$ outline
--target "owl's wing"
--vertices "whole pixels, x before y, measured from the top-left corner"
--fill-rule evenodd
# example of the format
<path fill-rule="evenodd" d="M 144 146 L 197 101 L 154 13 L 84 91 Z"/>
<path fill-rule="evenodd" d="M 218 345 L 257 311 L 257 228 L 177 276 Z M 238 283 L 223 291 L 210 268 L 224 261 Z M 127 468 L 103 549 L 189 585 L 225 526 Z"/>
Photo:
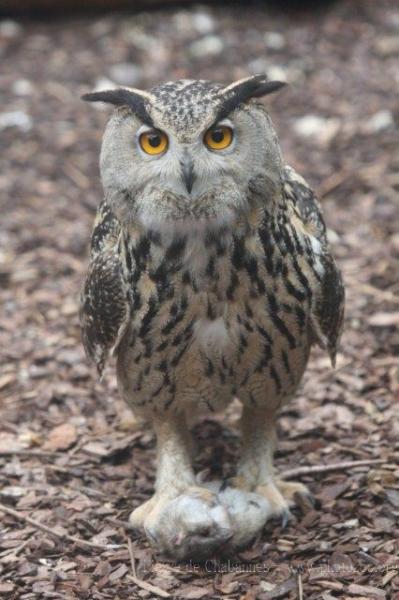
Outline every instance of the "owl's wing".
<path fill-rule="evenodd" d="M 339 342 L 342 333 L 344 310 L 344 288 L 341 274 L 330 251 L 327 239 L 326 229 L 320 205 L 314 193 L 305 180 L 290 167 L 286 166 L 284 170 L 284 191 L 287 198 L 292 202 L 296 215 L 301 221 L 307 234 L 318 240 L 320 249 L 318 253 L 323 267 L 323 273 L 318 280 L 312 301 L 311 316 L 311 328 L 316 342 L 322 347 L 327 350 L 334 366 Z"/>
<path fill-rule="evenodd" d="M 118 248 L 120 233 L 119 222 L 105 201 L 98 208 L 91 240 L 91 256 L 88 270 L 81 295 L 80 306 L 80 321 L 83 343 L 87 356 L 96 364 L 98 372 L 102 374 L 108 356 L 115 350 L 122 338 L 127 328 L 130 314 L 130 305 L 128 287 L 124 273 Z"/>

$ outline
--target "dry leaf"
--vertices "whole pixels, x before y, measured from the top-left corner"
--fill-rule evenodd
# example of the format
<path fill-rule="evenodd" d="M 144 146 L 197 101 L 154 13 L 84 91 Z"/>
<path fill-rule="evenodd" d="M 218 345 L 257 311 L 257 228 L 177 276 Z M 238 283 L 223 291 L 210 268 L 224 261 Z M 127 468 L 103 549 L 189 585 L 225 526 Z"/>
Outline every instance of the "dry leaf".
<path fill-rule="evenodd" d="M 0 594 L 8 594 L 14 591 L 15 587 L 15 584 L 7 582 L 3 582 L 5 583 L 0 583 Z"/>
<path fill-rule="evenodd" d="M 212 594 L 212 590 L 206 587 L 200 587 L 189 585 L 179 590 L 179 595 L 186 600 L 199 600 L 207 596 Z"/>
<path fill-rule="evenodd" d="M 76 442 L 77 438 L 77 433 L 76 429 L 71 423 L 65 423 L 61 425 L 54 428 L 50 433 L 48 439 L 43 446 L 43 450 L 52 450 L 56 451 L 61 450 L 65 450 L 72 446 Z"/>
<path fill-rule="evenodd" d="M 382 327 L 395 326 L 399 324 L 399 310 L 394 312 L 379 312 L 372 315 L 368 318 L 368 322 L 371 326 L 378 327 Z"/>
<path fill-rule="evenodd" d="M 386 489 L 385 492 L 387 497 L 389 501 L 395 508 L 399 508 L 399 492 L 398 490 L 390 489 Z"/>
<path fill-rule="evenodd" d="M 264 593 L 262 596 L 265 600 L 273 600 L 283 598 L 285 598 L 289 592 L 297 588 L 297 582 L 295 577 L 292 577 L 287 580 L 281 584 L 276 586 L 274 589 Z"/>
<path fill-rule="evenodd" d="M 77 512 L 81 512 L 88 508 L 92 507 L 94 503 L 88 497 L 83 495 L 78 495 L 74 500 L 70 502 L 65 505 L 69 510 L 72 510 Z"/>
<path fill-rule="evenodd" d="M 386 597 L 386 592 L 375 587 L 371 586 L 367 586 L 355 584 L 350 584 L 348 587 L 348 592 L 353 595 L 361 595 L 365 596 L 374 600 L 380 600 L 378 599 L 384 600 Z"/>

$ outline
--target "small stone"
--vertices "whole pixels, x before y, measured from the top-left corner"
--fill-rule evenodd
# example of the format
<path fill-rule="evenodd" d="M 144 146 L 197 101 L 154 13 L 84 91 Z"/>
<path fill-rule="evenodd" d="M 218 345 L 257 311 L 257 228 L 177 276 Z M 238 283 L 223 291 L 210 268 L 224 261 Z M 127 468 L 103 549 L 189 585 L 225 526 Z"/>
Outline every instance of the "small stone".
<path fill-rule="evenodd" d="M 19 110 L 1 113 L 0 114 L 0 131 L 11 127 L 15 127 L 22 130 L 26 132 L 32 129 L 33 123 L 31 117 L 26 113 L 22 111 Z"/>
<path fill-rule="evenodd" d="M 315 115 L 307 115 L 296 120 L 294 124 L 294 130 L 297 135 L 306 138 L 313 138 L 321 145 L 327 145 L 335 136 L 337 134 L 341 124 L 340 120 L 336 118 L 326 118 Z"/>
<path fill-rule="evenodd" d="M 25 495 L 27 492 L 26 488 L 25 488 L 18 486 L 4 486 L 0 492 L 1 496 L 11 498 L 19 498 Z"/>
<path fill-rule="evenodd" d="M 399 54 L 399 37 L 395 35 L 396 36 L 385 36 L 380 38 L 375 41 L 374 46 L 376 53 L 383 57 L 387 57 L 387 56 Z"/>
<path fill-rule="evenodd" d="M 203 34 L 207 34 L 213 31 L 215 27 L 215 23 L 213 18 L 209 13 L 200 11 L 202 12 L 195 12 L 192 16 L 192 23 L 197 32 Z"/>
<path fill-rule="evenodd" d="M 253 60 L 249 62 L 247 67 L 249 72 L 252 74 L 256 74 L 265 73 L 269 80 L 276 80 L 285 82 L 289 80 L 292 81 L 291 75 L 285 67 L 278 65 L 272 65 L 266 60 L 262 58 L 258 58 Z"/>
<path fill-rule="evenodd" d="M 97 92 L 111 89 L 115 89 L 117 86 L 115 82 L 110 80 L 110 79 L 103 77 L 101 77 L 96 80 L 95 85 L 93 89 L 93 91 Z"/>
<path fill-rule="evenodd" d="M 142 69 L 138 66 L 132 63 L 120 63 L 112 66 L 109 71 L 112 80 L 116 82 L 117 84 L 125 86 L 132 86 L 136 84 L 141 79 L 142 75 Z"/>
<path fill-rule="evenodd" d="M 194 42 L 190 46 L 190 52 L 192 56 L 197 57 L 207 56 L 212 55 L 216 55 L 221 53 L 224 47 L 223 40 L 218 36 L 212 35 L 208 35 Z"/>
<path fill-rule="evenodd" d="M 21 25 L 16 22 L 12 20 L 4 20 L 0 22 L 0 37 L 9 38 L 13 38 L 17 36 L 22 33 L 22 29 Z"/>
<path fill-rule="evenodd" d="M 382 131 L 391 127 L 395 124 L 393 116 L 390 110 L 381 110 L 376 113 L 368 120 L 366 130 L 372 133 Z"/>
<path fill-rule="evenodd" d="M 264 40 L 268 48 L 274 50 L 280 50 L 284 48 L 285 46 L 285 39 L 283 35 L 281 33 L 277 32 L 269 31 L 271 32 L 266 32 L 264 35 Z"/>
<path fill-rule="evenodd" d="M 34 89 L 32 84 L 29 80 L 25 79 L 19 79 L 12 83 L 12 88 L 11 88 L 13 93 L 18 96 L 28 96 L 32 94 L 33 90 Z"/>
<path fill-rule="evenodd" d="M 273 65 L 268 68 L 267 73 L 268 77 L 270 80 L 274 80 L 286 82 L 287 80 L 292 78 L 288 75 L 288 74 L 287 70 L 283 67 L 278 65 Z"/>

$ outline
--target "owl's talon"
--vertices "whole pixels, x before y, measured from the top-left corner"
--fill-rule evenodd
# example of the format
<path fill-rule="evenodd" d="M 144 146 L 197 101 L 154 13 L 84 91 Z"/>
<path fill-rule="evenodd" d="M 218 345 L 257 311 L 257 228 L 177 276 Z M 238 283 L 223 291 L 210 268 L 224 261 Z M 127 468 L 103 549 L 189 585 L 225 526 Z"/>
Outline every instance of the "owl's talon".
<path fill-rule="evenodd" d="M 273 481 L 271 481 L 264 485 L 258 485 L 255 492 L 265 498 L 269 503 L 271 507 L 273 516 L 276 517 L 280 517 L 285 523 L 285 519 L 284 515 L 290 515 L 289 505 L 286 499 Z"/>
<path fill-rule="evenodd" d="M 226 490 L 229 485 L 229 478 L 224 478 L 221 482 L 220 487 L 218 491 L 219 491 L 219 493 L 224 491 L 225 490 Z"/>
<path fill-rule="evenodd" d="M 155 495 L 132 511 L 129 517 L 129 528 L 136 530 L 144 530 L 144 521 L 146 517 L 151 511 L 154 507 L 156 502 L 156 498 Z"/>
<path fill-rule="evenodd" d="M 313 495 L 307 487 L 307 486 L 299 482 L 294 482 L 281 480 L 277 480 L 276 485 L 290 507 L 297 506 L 305 512 L 308 510 L 314 509 L 316 505 L 316 500 Z"/>
<path fill-rule="evenodd" d="M 288 510 L 284 510 L 281 514 L 281 528 L 284 529 L 286 528 L 288 524 L 292 517 L 291 512 Z"/>
<path fill-rule="evenodd" d="M 300 506 L 306 509 L 311 510 L 316 508 L 319 507 L 320 503 L 319 502 L 311 492 L 309 492 L 305 494 L 298 493 L 295 495 L 294 500 L 296 500 Z"/>
<path fill-rule="evenodd" d="M 158 539 L 155 533 L 151 528 L 147 527 L 145 527 L 144 530 L 146 536 L 149 541 L 150 541 L 151 545 L 156 546 L 158 543 Z"/>

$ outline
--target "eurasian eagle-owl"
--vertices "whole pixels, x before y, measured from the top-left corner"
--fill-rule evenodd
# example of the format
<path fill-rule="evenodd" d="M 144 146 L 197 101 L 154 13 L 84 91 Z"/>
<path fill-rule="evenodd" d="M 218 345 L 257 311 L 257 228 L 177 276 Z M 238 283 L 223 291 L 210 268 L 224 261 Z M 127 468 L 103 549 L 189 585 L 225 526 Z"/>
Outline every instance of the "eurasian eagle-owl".
<path fill-rule="evenodd" d="M 110 354 L 116 354 L 118 383 L 121 394 L 135 412 L 143 414 L 154 425 L 158 447 L 155 495 L 131 514 L 132 526 L 143 529 L 156 548 L 177 558 L 190 557 L 199 558 L 245 546 L 257 534 L 270 514 L 286 515 L 295 491 L 306 492 L 305 485 L 280 481 L 272 473 L 276 411 L 293 396 L 306 367 L 311 346 L 316 343 L 327 349 L 333 362 L 342 327 L 343 289 L 340 274 L 330 253 L 319 204 L 305 181 L 283 162 L 279 144 L 269 116 L 257 98 L 278 90 L 283 84 L 257 75 L 226 86 L 208 81 L 181 80 L 157 86 L 149 92 L 132 89 L 119 89 L 87 94 L 85 100 L 109 102 L 117 107 L 107 126 L 103 140 L 100 163 L 104 194 L 92 233 L 91 257 L 81 301 L 81 324 L 86 352 L 101 373 Z M 236 396 L 242 404 L 242 448 L 236 474 L 222 490 L 215 484 L 198 484 L 193 471 L 186 415 L 201 406 L 212 412 L 223 410 Z"/>

